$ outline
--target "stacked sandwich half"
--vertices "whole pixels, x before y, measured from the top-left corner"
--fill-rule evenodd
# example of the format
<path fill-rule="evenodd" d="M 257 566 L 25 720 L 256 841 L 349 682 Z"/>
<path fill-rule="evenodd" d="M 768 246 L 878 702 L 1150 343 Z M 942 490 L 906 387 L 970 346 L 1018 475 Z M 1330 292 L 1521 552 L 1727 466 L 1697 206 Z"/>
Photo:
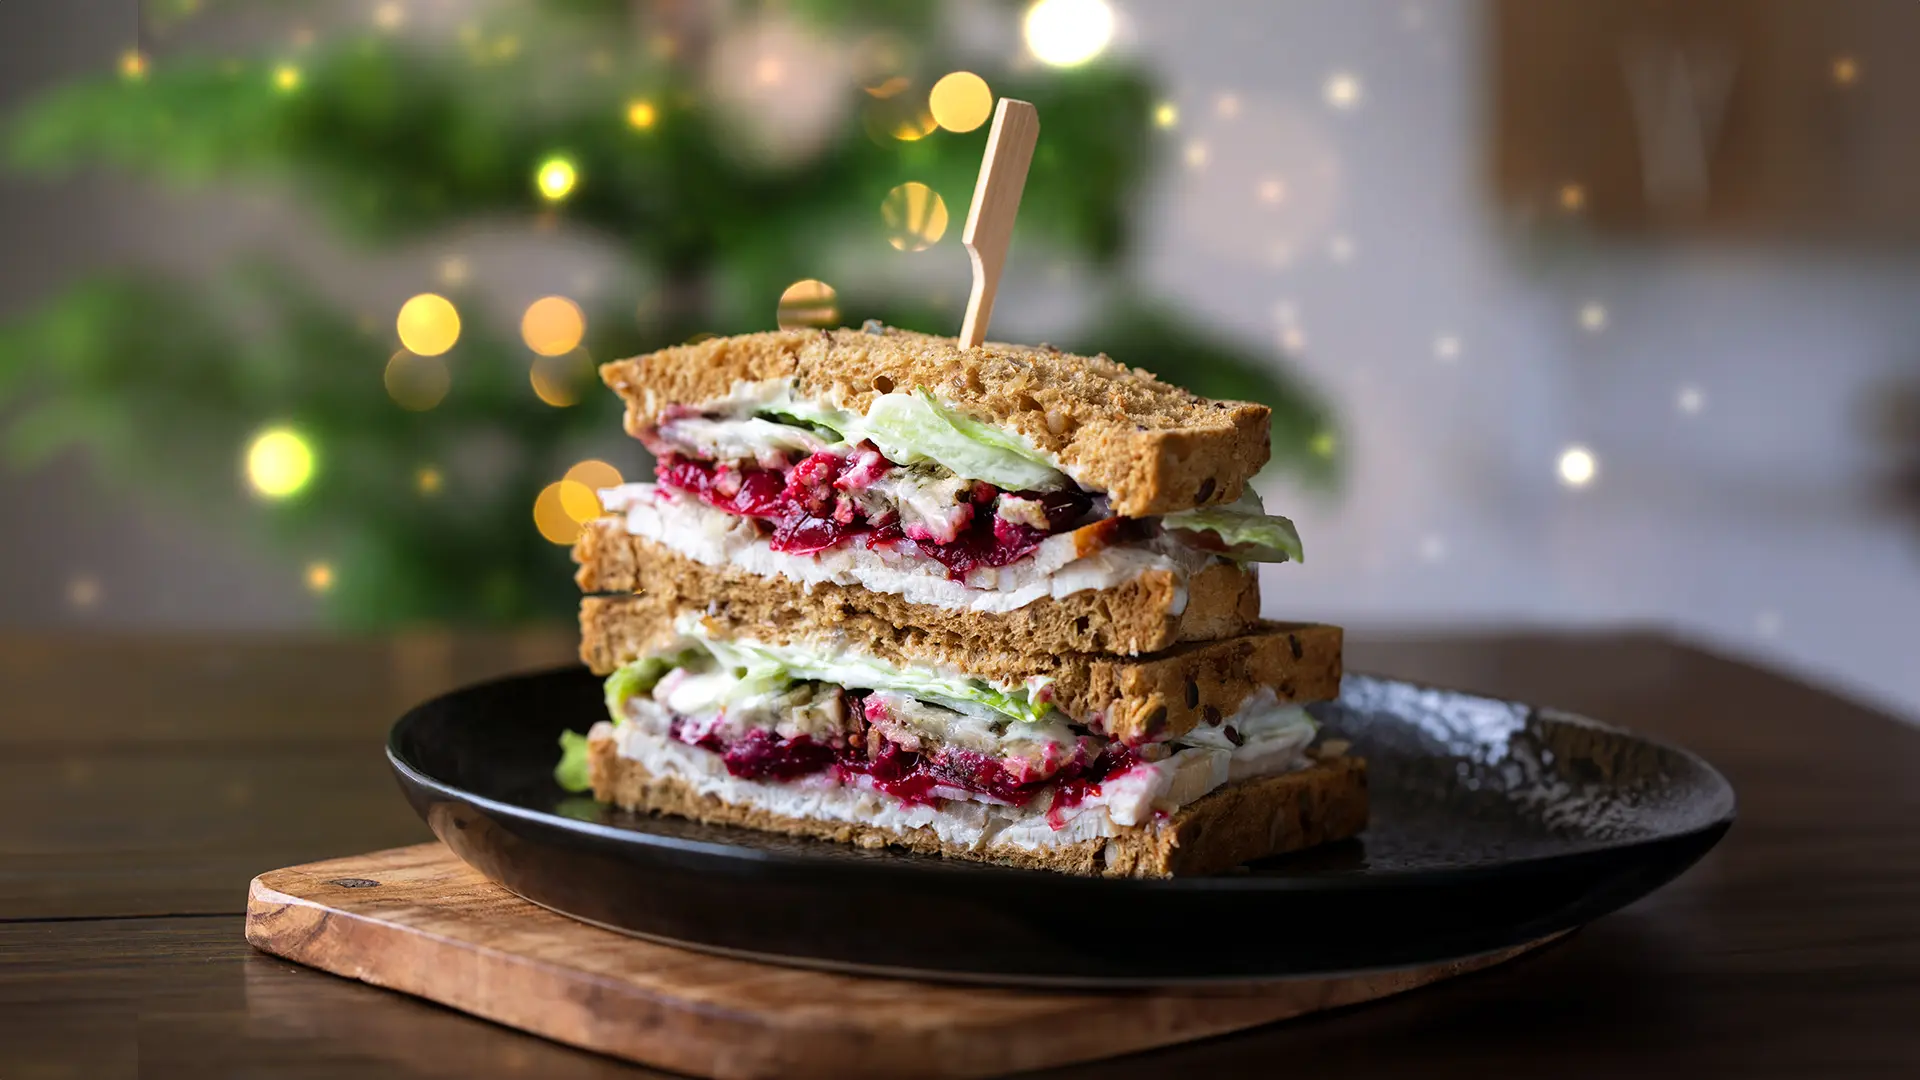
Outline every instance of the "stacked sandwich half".
<path fill-rule="evenodd" d="M 1260 622 L 1257 563 L 1300 559 L 1293 525 L 1265 514 L 1247 481 L 1268 459 L 1266 407 L 1203 399 L 1105 358 L 994 344 L 976 348 L 871 324 L 860 330 L 776 332 L 704 341 L 604 366 L 602 377 L 626 402 L 626 425 L 655 455 L 655 482 L 612 488 L 576 547 L 584 660 L 606 679 L 609 718 L 571 746 L 597 799 L 633 809 L 805 836 L 1071 872 L 1139 876 L 1205 873 L 1355 834 L 1366 824 L 1365 764 L 1325 744 L 1301 705 L 1336 695 L 1342 666 L 1338 627 Z"/>

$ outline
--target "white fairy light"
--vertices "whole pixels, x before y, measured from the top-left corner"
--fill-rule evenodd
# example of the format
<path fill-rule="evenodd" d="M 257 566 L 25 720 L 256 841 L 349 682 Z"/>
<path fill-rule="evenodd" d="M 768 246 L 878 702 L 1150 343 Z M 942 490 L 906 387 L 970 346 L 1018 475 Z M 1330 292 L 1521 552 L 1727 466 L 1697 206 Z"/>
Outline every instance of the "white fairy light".
<path fill-rule="evenodd" d="M 1581 446 L 1572 446 L 1565 449 L 1558 458 L 1557 467 L 1558 476 L 1563 485 L 1573 489 L 1585 488 L 1597 476 L 1598 463 L 1591 451 Z"/>

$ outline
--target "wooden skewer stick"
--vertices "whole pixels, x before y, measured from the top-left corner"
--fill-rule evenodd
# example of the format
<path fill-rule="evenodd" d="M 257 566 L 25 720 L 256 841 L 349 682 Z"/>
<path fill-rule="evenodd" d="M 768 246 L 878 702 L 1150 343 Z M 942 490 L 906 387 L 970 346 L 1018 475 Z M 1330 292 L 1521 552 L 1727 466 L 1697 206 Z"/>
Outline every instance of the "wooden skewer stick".
<path fill-rule="evenodd" d="M 1004 262 L 1039 130 L 1037 111 L 1031 103 L 1003 97 L 998 103 L 962 239 L 973 263 L 973 285 L 958 344 L 963 348 L 979 347 L 985 339 Z"/>

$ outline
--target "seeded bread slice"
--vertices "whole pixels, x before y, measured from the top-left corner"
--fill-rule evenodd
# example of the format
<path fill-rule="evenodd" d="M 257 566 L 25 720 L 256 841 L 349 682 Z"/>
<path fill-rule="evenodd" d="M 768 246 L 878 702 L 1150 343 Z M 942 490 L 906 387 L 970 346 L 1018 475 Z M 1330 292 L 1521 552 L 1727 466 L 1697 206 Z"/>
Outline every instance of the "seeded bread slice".
<path fill-rule="evenodd" d="M 1126 829 L 1116 836 L 1033 850 L 1007 845 L 977 849 L 943 841 L 927 827 L 901 831 L 870 824 L 790 817 L 700 793 L 684 778 L 652 775 L 641 763 L 619 755 L 613 736 L 597 731 L 589 743 L 588 772 L 595 798 L 634 811 L 670 814 L 710 824 L 739 826 L 872 848 L 895 846 L 926 854 L 1083 875 L 1152 878 L 1214 874 L 1252 860 L 1353 837 L 1365 829 L 1369 817 L 1365 761 L 1352 757 L 1327 755 L 1303 771 L 1243 781 L 1220 788 L 1161 820 Z"/>
<path fill-rule="evenodd" d="M 1083 652 L 1134 655 L 1163 650 L 1181 642 L 1211 640 L 1244 632 L 1254 626 L 1259 614 L 1258 577 L 1230 562 L 1214 562 L 1185 581 L 1185 608 L 1178 608 L 1182 587 L 1173 571 L 1154 569 L 1121 586 L 1038 600 L 1011 612 L 989 613 L 912 603 L 899 596 L 856 587 L 821 583 L 810 588 L 783 577 L 758 575 L 733 567 L 710 566 L 682 556 L 665 546 L 627 532 L 619 518 L 588 522 L 575 546 L 576 581 L 585 593 L 645 593 L 672 598 L 676 608 L 699 610 L 725 604 L 744 618 L 776 623 L 802 617 L 824 627 L 866 614 L 904 630 L 918 629 L 1013 654 Z"/>
<path fill-rule="evenodd" d="M 1308 703 L 1337 697 L 1340 685 L 1342 630 L 1326 625 L 1263 623 L 1249 633 L 1214 641 L 1182 645 L 1161 653 L 1135 658 L 1078 653 L 1009 654 L 995 649 L 991 639 L 960 639 L 930 629 L 896 627 L 875 616 L 856 613 L 823 626 L 803 607 L 767 612 L 724 602 L 703 609 L 708 632 L 721 639 L 743 638 L 772 645 L 808 644 L 847 647 L 893 665 L 946 666 L 972 676 L 1015 686 L 1037 677 L 1051 678 L 1051 700 L 1068 718 L 1129 743 L 1184 734 L 1202 724 L 1219 724 L 1233 716 L 1251 694 L 1269 687 L 1281 703 Z M 580 612 L 582 661 L 602 675 L 669 644 L 675 637 L 674 620 L 681 611 L 670 594 L 584 598 Z"/>
<path fill-rule="evenodd" d="M 1144 517 L 1237 500 L 1245 484 L 1268 460 L 1269 409 L 1261 404 L 1205 399 L 1103 356 L 1084 357 L 1049 348 L 991 343 L 963 350 L 954 339 L 877 327 L 873 330 L 777 331 L 706 340 L 603 365 L 600 376 L 626 401 L 626 429 L 636 436 L 657 425 L 668 409 L 702 404 L 730 394 L 737 382 L 792 378 L 798 394 L 862 413 L 878 393 L 926 388 L 949 405 L 978 420 L 1013 430 L 1056 457 L 1083 487 L 1108 493 L 1115 514 Z"/>

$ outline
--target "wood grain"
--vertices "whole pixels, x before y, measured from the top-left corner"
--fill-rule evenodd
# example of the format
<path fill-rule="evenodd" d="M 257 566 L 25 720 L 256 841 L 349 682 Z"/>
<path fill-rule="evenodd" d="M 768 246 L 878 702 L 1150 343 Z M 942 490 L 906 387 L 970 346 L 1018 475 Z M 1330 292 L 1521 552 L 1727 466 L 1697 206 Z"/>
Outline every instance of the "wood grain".
<path fill-rule="evenodd" d="M 431 635 L 427 645 L 303 635 L 0 635 L 0 1077 L 268 1076 L 306 1080 L 393 1077 L 632 1077 L 650 1072 L 251 950 L 241 938 L 247 879 L 260 869 L 426 838 L 393 788 L 380 753 L 383 730 L 419 693 L 565 659 L 574 635 L 562 627 L 524 635 Z M 1711 760 L 1738 788 L 1741 818 L 1701 865 L 1653 896 L 1523 960 L 1386 1001 L 1043 1073 L 1078 1080 L 1265 1074 L 1301 1066 L 1355 1080 L 1512 1076 L 1607 1080 L 1621 1076 L 1908 1077 L 1920 1069 L 1920 1030 L 1911 1021 L 1920 962 L 1920 728 L 1830 690 L 1649 631 L 1563 633 L 1489 630 L 1349 634 L 1350 667 L 1564 707 L 1682 744 Z M 104 915 L 165 915 L 170 909 L 226 913 L 203 918 L 95 918 Z M 250 798 L 228 797 L 231 777 L 248 781 Z"/>
<path fill-rule="evenodd" d="M 958 342 L 964 348 L 974 348 L 984 343 L 1039 129 L 1037 111 L 1031 103 L 1002 97 L 997 105 L 962 240 L 972 259 L 973 285 Z"/>
<path fill-rule="evenodd" d="M 436 842 L 289 868 L 256 877 L 249 896 L 246 937 L 256 948 L 318 968 L 421 997 L 562 1042 L 677 1071 L 719 1078 L 898 1076 L 980 1077 L 1123 1054 L 1377 999 L 1503 962 L 1535 946 L 1420 969 L 1192 991 L 1062 992 L 984 988 L 859 977 L 772 966 L 663 946 L 578 923 L 522 900 L 480 876 Z"/>

